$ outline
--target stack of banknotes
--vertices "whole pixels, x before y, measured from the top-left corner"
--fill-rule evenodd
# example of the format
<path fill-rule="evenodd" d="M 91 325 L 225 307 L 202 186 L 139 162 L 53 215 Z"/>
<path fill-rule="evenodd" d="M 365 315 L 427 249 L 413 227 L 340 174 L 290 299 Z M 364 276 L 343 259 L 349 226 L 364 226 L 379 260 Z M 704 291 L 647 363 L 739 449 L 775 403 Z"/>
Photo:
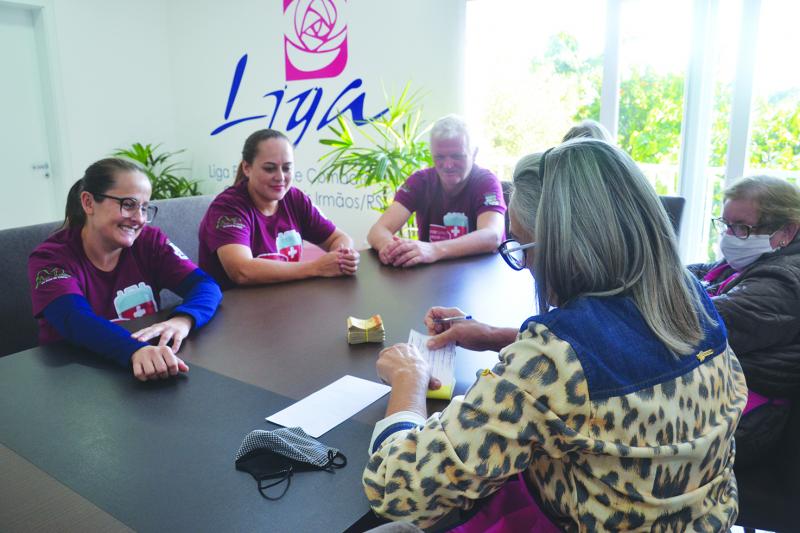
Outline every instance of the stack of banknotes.
<path fill-rule="evenodd" d="M 354 317 L 347 317 L 347 335 L 348 343 L 352 344 L 356 344 L 368 342 L 382 343 L 385 339 L 385 332 L 383 323 L 380 315 L 374 315 L 368 319 L 361 319 Z"/>

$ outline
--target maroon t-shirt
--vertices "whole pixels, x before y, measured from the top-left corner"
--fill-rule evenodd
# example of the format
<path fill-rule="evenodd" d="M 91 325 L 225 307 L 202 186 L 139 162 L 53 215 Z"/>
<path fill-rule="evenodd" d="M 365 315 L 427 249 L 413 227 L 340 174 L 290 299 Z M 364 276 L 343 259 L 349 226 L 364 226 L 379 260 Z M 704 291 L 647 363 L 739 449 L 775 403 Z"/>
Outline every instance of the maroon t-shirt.
<path fill-rule="evenodd" d="M 291 187 L 282 200 L 278 202 L 277 212 L 269 216 L 263 214 L 255 206 L 247 190 L 248 179 L 238 184 L 228 188 L 215 198 L 201 222 L 199 232 L 199 261 L 202 269 L 214 277 L 224 290 L 236 285 L 226 275 L 217 253 L 219 247 L 229 244 L 240 244 L 250 248 L 254 257 L 272 260 L 298 262 L 302 256 L 304 239 L 315 244 L 322 244 L 337 228 L 313 204 L 308 196 L 295 187 Z"/>
<path fill-rule="evenodd" d="M 489 170 L 473 165 L 465 186 L 455 195 L 447 195 L 442 187 L 435 168 L 429 168 L 413 173 L 397 191 L 394 199 L 412 212 L 416 212 L 416 218 L 419 234 L 419 240 L 430 242 L 453 239 L 477 229 L 477 218 L 483 212 L 494 211 L 503 215 L 506 210 L 501 184 L 496 176 Z"/>
<path fill-rule="evenodd" d="M 28 270 L 34 315 L 39 321 L 39 341 L 43 344 L 62 338 L 42 316 L 44 309 L 53 301 L 63 295 L 72 294 L 85 296 L 95 314 L 112 321 L 128 320 L 157 312 L 160 306 L 159 294 L 162 288 L 174 289 L 192 272 L 197 268 L 179 248 L 169 241 L 165 234 L 158 228 L 145 225 L 131 247 L 122 249 L 116 268 L 110 272 L 104 272 L 93 265 L 84 252 L 81 237 L 81 227 L 63 229 L 52 235 L 35 249 L 29 257 Z"/>

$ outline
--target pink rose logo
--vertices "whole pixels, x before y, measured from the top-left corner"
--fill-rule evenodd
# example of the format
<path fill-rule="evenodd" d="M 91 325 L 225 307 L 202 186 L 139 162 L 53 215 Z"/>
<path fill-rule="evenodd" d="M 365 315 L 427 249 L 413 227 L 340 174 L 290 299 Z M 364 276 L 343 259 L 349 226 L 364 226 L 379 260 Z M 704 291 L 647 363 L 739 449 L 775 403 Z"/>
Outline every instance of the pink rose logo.
<path fill-rule="evenodd" d="M 334 0 L 284 0 L 284 15 L 288 14 L 291 6 L 291 31 L 284 36 L 286 81 L 322 78 L 329 78 L 337 76 L 343 71 L 347 61 L 347 27 L 340 18 Z"/>

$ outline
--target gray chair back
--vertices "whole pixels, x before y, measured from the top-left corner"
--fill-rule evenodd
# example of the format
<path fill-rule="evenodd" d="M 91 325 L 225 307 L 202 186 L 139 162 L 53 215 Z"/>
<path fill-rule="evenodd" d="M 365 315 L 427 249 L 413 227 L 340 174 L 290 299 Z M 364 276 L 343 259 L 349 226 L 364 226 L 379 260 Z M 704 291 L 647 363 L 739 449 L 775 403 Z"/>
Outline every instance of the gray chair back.
<path fill-rule="evenodd" d="M 38 330 L 33 314 L 27 271 L 28 258 L 34 249 L 60 226 L 60 221 L 30 226 L 0 230 L 0 248 L 3 252 L 0 256 L 0 294 L 4 295 L 0 303 L 0 357 L 38 345 Z M 197 264 L 198 258 L 198 238 L 199 224 L 214 196 L 201 196 L 153 201 L 160 208 L 153 225 L 160 227 L 175 244 Z M 161 294 L 162 308 L 171 307 L 180 302 L 180 298 L 165 289 Z"/>
<path fill-rule="evenodd" d="M 215 195 L 198 196 L 177 198 L 153 201 L 152 204 L 158 206 L 158 213 L 152 225 L 160 228 L 168 237 L 176 245 L 196 264 L 198 263 L 199 245 L 198 235 L 200 223 Z"/>
<path fill-rule="evenodd" d="M 675 234 L 677 237 L 680 231 L 682 216 L 685 204 L 685 198 L 678 196 L 659 196 L 660 199 L 672 223 Z"/>
<path fill-rule="evenodd" d="M 200 223 L 215 195 L 205 195 L 152 201 L 158 208 L 158 213 L 152 225 L 160 228 L 178 248 L 182 250 L 194 263 L 198 265 L 199 245 L 198 233 Z M 165 288 L 160 295 L 162 308 L 174 307 L 181 301 L 180 297 Z"/>
<path fill-rule="evenodd" d="M 0 294 L 4 295 L 0 302 L 0 356 L 13 353 L 36 346 L 38 333 L 37 326 L 32 314 L 32 304 L 27 273 L 28 258 L 34 249 L 61 225 L 57 222 L 47 223 L 17 228 L 13 228 L 0 231 L 0 248 L 3 252 L 0 256 Z"/>

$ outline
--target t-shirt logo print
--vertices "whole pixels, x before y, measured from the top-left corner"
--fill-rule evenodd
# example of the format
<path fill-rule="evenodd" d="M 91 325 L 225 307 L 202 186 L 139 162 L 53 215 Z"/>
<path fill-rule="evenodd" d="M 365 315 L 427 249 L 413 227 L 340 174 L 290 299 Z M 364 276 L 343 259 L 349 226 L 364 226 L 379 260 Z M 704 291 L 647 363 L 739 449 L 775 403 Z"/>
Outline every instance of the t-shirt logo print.
<path fill-rule="evenodd" d="M 126 320 L 130 320 L 158 312 L 158 307 L 153 294 L 152 288 L 144 282 L 141 282 L 136 285 L 132 285 L 122 290 L 118 290 L 113 302 L 118 315 L 119 319 Z"/>
<path fill-rule="evenodd" d="M 299 262 L 302 254 L 302 239 L 300 233 L 293 229 L 285 232 L 279 233 L 276 239 L 276 246 L 280 254 L 286 257 L 289 262 Z"/>
<path fill-rule="evenodd" d="M 246 226 L 241 218 L 237 216 L 226 216 L 224 215 L 219 217 L 217 221 L 215 226 L 217 230 L 230 228 L 239 229 L 245 229 Z"/>
<path fill-rule="evenodd" d="M 432 224 L 429 225 L 429 237 L 431 242 L 455 239 L 469 233 L 469 222 L 466 214 L 459 212 L 449 212 L 442 217 L 444 225 Z"/>
<path fill-rule="evenodd" d="M 484 197 L 484 205 L 487 206 L 499 206 L 500 204 L 497 194 L 493 193 L 489 193 L 491 194 L 486 194 Z"/>
<path fill-rule="evenodd" d="M 61 279 L 66 279 L 72 276 L 59 267 L 51 267 L 53 268 L 40 269 L 35 276 L 35 289 L 38 289 L 42 286 L 54 280 Z"/>
<path fill-rule="evenodd" d="M 302 238 L 298 231 L 292 229 L 278 233 L 275 243 L 278 251 L 259 254 L 257 257 L 262 259 L 289 262 L 299 262 L 302 255 Z"/>
<path fill-rule="evenodd" d="M 347 27 L 340 9 L 344 4 L 344 0 L 283 0 L 285 20 L 288 28 L 284 36 L 285 75 L 287 81 L 336 77 L 343 71 L 347 63 L 348 52 L 347 35 Z"/>

